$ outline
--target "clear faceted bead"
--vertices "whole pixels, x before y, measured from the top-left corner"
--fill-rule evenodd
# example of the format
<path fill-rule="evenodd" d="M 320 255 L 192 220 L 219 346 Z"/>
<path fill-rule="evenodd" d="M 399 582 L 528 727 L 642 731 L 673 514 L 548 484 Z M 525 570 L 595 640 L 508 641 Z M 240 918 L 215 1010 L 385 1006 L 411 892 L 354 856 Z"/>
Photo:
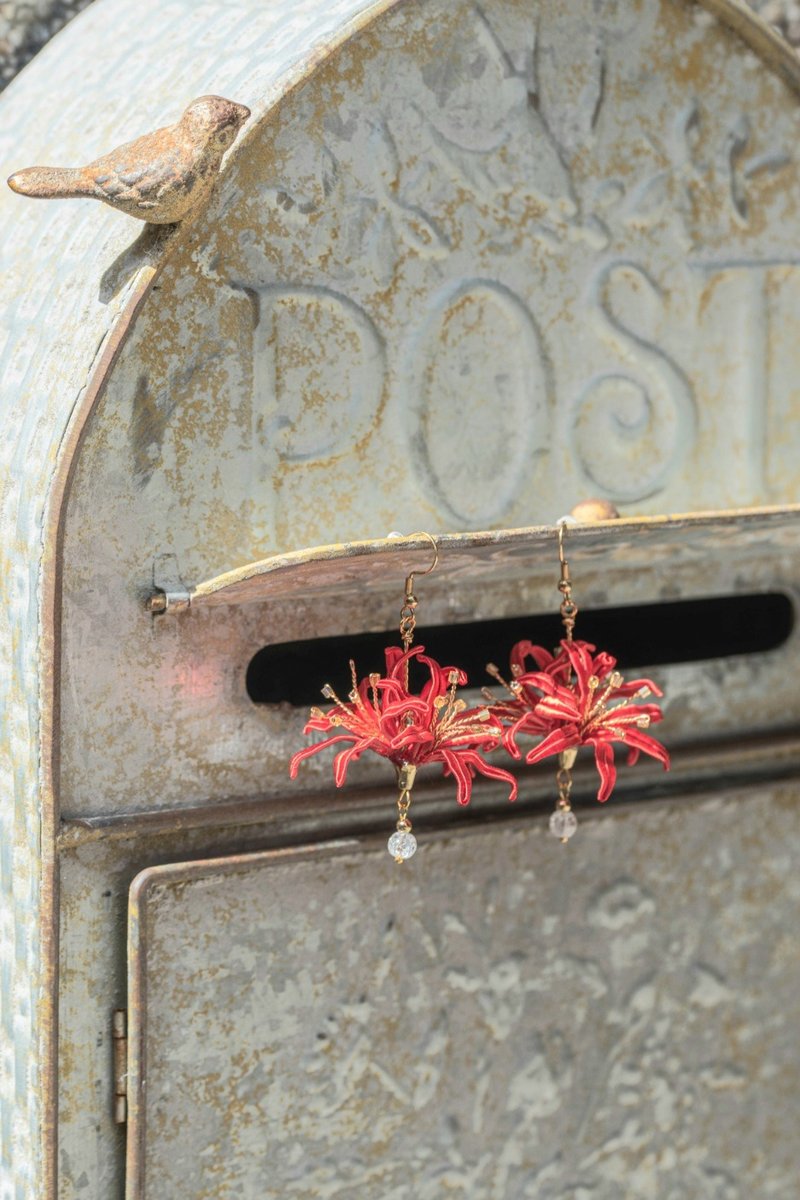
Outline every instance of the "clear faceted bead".
<path fill-rule="evenodd" d="M 568 840 L 574 835 L 577 829 L 578 822 L 576 817 L 571 809 L 558 808 L 550 815 L 549 828 L 552 835 L 560 840 Z"/>
<path fill-rule="evenodd" d="M 398 830 L 392 834 L 388 840 L 388 851 L 395 859 L 406 860 L 412 857 L 416 851 L 417 847 L 417 840 L 412 832 Z"/>

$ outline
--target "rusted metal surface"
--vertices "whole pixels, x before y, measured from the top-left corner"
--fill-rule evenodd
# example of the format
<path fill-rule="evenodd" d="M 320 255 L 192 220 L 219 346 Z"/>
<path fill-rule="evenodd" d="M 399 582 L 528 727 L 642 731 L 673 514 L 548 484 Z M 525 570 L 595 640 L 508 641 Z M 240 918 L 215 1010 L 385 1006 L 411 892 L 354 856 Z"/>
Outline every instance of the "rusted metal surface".
<path fill-rule="evenodd" d="M 55 1127 L 57 1082 L 55 1073 L 57 876 L 54 862 L 56 786 L 53 779 L 60 624 L 60 528 L 64 490 L 81 434 L 138 304 L 153 280 L 160 256 L 128 252 L 129 232 L 114 214 L 55 206 L 34 206 L 6 192 L 0 199 L 0 276 L 3 292 L 0 367 L 4 429 L 0 455 L 4 485 L 0 499 L 5 600 L 0 612 L 3 714 L 1 839 L 5 857 L 2 940 L 4 970 L 0 975 L 6 1042 L 15 1049 L 0 1062 L 0 1193 L 5 1200 L 21 1195 L 56 1195 Z M 100 0 L 40 54 L 35 64 L 4 93 L 0 148 L 3 176 L 22 160 L 63 152 L 79 161 L 92 147 L 135 135 L 155 113 L 168 120 L 182 85 L 186 102 L 204 88 L 257 97 L 259 113 L 290 87 L 360 9 L 356 3 L 293 4 L 290 11 L 236 2 L 189 4 L 179 0 Z M 109 1176 L 86 1162 L 87 1131 L 83 1126 L 75 1145 L 63 1148 L 60 1164 L 68 1194 L 84 1178 L 91 1194 L 109 1195 Z M 154 30 L 170 30 L 164 52 L 152 53 Z M 181 23 L 192 20 L 192 39 L 174 38 Z M 80 84 L 76 87 L 75 62 L 81 62 Z"/>
<path fill-rule="evenodd" d="M 796 59 L 735 4 L 647 0 L 628 7 L 546 3 L 292 3 L 98 0 L 3 96 L 2 170 L 60 151 L 74 161 L 131 136 L 205 88 L 243 98 L 254 111 L 253 129 L 235 150 L 210 209 L 192 230 L 131 248 L 125 222 L 95 206 L 34 206 L 8 194 L 0 197 L 0 276 L 7 291 L 0 363 L 4 403 L 2 527 L 6 603 L 0 607 L 0 687 L 8 733 L 2 747 L 3 847 L 2 1003 L 15 1054 L 0 1061 L 0 1198 L 54 1196 L 54 913 L 61 921 L 61 1196 L 120 1196 L 120 1138 L 112 1123 L 108 1012 L 125 1001 L 118 897 L 109 884 L 135 869 L 119 839 L 63 849 L 59 906 L 55 857 L 57 811 L 90 820 L 259 795 L 284 806 L 283 770 L 303 715 L 255 712 L 244 698 L 243 670 L 250 654 L 275 637 L 384 627 L 394 580 L 367 596 L 222 606 L 162 620 L 143 613 L 160 562 L 173 555 L 181 578 L 198 582 L 287 551 L 412 529 L 497 529 L 552 521 L 583 495 L 602 493 L 626 515 L 795 502 L 800 496 L 793 434 L 797 346 L 792 324 L 797 278 Z M 634 603 L 660 596 L 733 592 L 758 579 L 796 595 L 795 543 L 769 534 L 760 547 L 719 541 L 712 564 L 678 548 L 668 567 L 586 558 L 581 604 Z M 744 716 L 768 733 L 795 705 L 776 657 L 670 673 L 673 727 L 711 736 L 740 730 Z M 552 601 L 540 579 L 502 578 L 491 588 L 428 582 L 425 618 L 460 621 L 532 610 Z M 184 829 L 168 841 L 178 859 L 193 835 Z M 745 40 L 714 24 L 712 9 Z"/>
<path fill-rule="evenodd" d="M 240 686 L 250 653 L 270 640 L 299 638 L 306 629 L 385 628 L 387 599 L 375 592 L 347 602 L 197 615 L 171 629 L 143 621 L 141 602 L 152 590 L 153 564 L 169 553 L 191 584 L 293 549 L 411 529 L 504 528 L 555 518 L 588 492 L 606 492 L 625 515 L 794 500 L 797 486 L 791 436 L 795 343 L 792 319 L 796 98 L 730 33 L 691 6 L 671 0 L 612 17 L 543 6 L 538 29 L 529 8 L 405 4 L 389 11 L 372 33 L 353 40 L 250 131 L 191 247 L 176 246 L 118 359 L 76 466 L 65 530 L 64 740 L 61 759 L 64 813 L 199 803 L 207 794 L 251 794 L 281 767 L 303 718 L 251 711 Z M 465 576 L 455 596 L 431 581 L 428 619 L 464 619 L 547 606 L 538 581 L 476 593 Z M 584 602 L 635 603 L 647 597 L 649 582 L 597 564 Z M 686 701 L 686 721 L 739 722 L 740 715 L 709 703 L 710 677 Z M 711 574 L 700 561 L 673 595 L 726 588 L 742 564 Z M 592 65 L 576 98 L 549 64 L 562 53 Z M 454 86 L 438 84 L 431 62 L 448 62 Z M 653 76 L 643 109 L 636 79 L 643 68 Z M 135 699 L 134 718 L 116 683 L 124 673 Z M 787 696 L 772 690 L 770 722 Z M 769 355 L 742 340 L 768 337 Z M 481 72 L 466 72 L 474 52 Z"/>
<path fill-rule="evenodd" d="M 601 1200 L 681 1194 L 702 1200 L 792 1194 L 800 1165 L 793 1100 L 800 1082 L 794 1035 L 800 1015 L 800 974 L 792 948 L 800 901 L 792 867 L 800 848 L 800 814 L 792 788 L 742 793 L 694 806 L 675 803 L 582 825 L 583 844 L 562 852 L 539 825 L 523 825 L 426 843 L 408 873 L 386 870 L 384 847 L 286 852 L 153 869 L 134 881 L 131 906 L 132 1040 L 128 1200 L 182 1196 L 345 1197 L 535 1196 L 539 1200 L 589 1194 Z"/>

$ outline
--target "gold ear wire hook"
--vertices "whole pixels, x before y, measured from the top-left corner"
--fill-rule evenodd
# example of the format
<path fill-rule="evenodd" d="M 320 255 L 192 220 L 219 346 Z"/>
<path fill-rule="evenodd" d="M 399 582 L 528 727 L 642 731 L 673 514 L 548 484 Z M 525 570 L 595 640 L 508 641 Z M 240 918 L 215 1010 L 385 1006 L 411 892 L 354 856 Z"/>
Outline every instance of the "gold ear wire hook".
<path fill-rule="evenodd" d="M 425 537 L 430 542 L 434 552 L 434 559 L 430 566 L 423 570 L 412 571 L 406 578 L 405 589 L 407 598 L 413 594 L 413 586 L 415 575 L 426 575 L 432 573 L 438 565 L 439 559 L 439 552 L 437 540 L 432 535 L 425 531 L 420 531 L 409 536 L 413 538 Z"/>
<path fill-rule="evenodd" d="M 558 548 L 560 565 L 563 567 L 566 563 L 564 552 L 564 535 L 566 527 L 566 521 L 562 521 L 558 523 Z"/>
<path fill-rule="evenodd" d="M 573 632 L 578 609 L 572 598 L 572 586 L 569 565 L 564 552 L 564 539 L 567 522 L 562 520 L 558 524 L 558 548 L 560 568 L 560 576 L 558 588 L 563 597 L 560 610 L 567 640 L 571 642 L 573 638 Z"/>
<path fill-rule="evenodd" d="M 434 559 L 430 566 L 424 570 L 413 571 L 406 577 L 404 603 L 400 616 L 400 632 L 405 651 L 409 649 L 413 641 L 416 622 L 415 614 L 418 603 L 413 591 L 415 575 L 426 575 L 432 572 L 438 564 L 439 558 L 438 545 L 435 538 L 427 532 L 422 531 L 409 536 L 427 538 L 433 547 L 434 553 Z"/>

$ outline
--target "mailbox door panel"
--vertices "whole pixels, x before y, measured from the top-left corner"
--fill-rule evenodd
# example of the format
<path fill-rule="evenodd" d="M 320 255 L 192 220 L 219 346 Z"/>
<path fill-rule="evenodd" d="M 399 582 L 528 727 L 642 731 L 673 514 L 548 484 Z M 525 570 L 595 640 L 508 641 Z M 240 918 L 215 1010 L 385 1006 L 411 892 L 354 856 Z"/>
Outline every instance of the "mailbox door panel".
<path fill-rule="evenodd" d="M 130 912 L 131 1034 L 128 1200 L 271 1200 L 279 1197 L 375 1200 L 589 1196 L 596 1200 L 682 1195 L 704 1198 L 791 1195 L 800 1165 L 792 1099 L 800 1083 L 796 1046 L 800 1001 L 800 964 L 789 942 L 800 918 L 800 891 L 790 869 L 800 850 L 800 814 L 780 787 L 706 801 L 648 805 L 582 821 L 579 839 L 566 850 L 547 836 L 541 820 L 463 828 L 469 832 L 425 837 L 413 862 L 397 867 L 381 842 L 345 842 L 147 869 L 133 883 Z"/>

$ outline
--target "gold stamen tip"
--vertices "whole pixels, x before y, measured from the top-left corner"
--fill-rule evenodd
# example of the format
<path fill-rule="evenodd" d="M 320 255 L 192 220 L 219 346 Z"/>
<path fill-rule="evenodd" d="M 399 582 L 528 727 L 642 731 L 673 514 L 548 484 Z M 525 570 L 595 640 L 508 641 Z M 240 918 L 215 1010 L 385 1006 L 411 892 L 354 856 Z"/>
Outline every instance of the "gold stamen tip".
<path fill-rule="evenodd" d="M 500 678 L 500 673 L 498 667 L 493 663 L 488 663 L 486 666 L 486 672 L 492 676 L 496 678 Z"/>
<path fill-rule="evenodd" d="M 600 685 L 600 681 L 598 677 L 593 675 L 588 678 L 588 685 L 589 689 L 593 691 L 597 689 Z"/>
<path fill-rule="evenodd" d="M 377 673 L 371 673 L 369 676 L 369 680 L 371 687 L 376 688 L 381 676 Z"/>
<path fill-rule="evenodd" d="M 438 710 L 445 706 L 448 702 L 448 697 L 440 695 L 434 698 L 433 703 L 433 707 Z"/>
<path fill-rule="evenodd" d="M 651 695 L 651 689 L 647 686 L 643 686 L 639 688 L 635 694 L 639 698 L 645 698 Z"/>
<path fill-rule="evenodd" d="M 496 703 L 497 699 L 491 691 L 488 688 L 484 687 L 481 690 L 481 694 L 485 700 L 492 704 Z"/>
<path fill-rule="evenodd" d="M 351 703 L 357 703 L 358 699 L 359 699 L 359 695 L 356 689 L 350 690 L 349 697 L 348 697 Z"/>
<path fill-rule="evenodd" d="M 623 681 L 623 675 L 617 671 L 613 671 L 610 675 L 608 681 L 609 686 L 615 689 L 619 687 Z"/>
<path fill-rule="evenodd" d="M 516 694 L 521 694 L 523 691 L 523 686 L 519 681 L 515 681 L 509 684 L 509 689 Z"/>
<path fill-rule="evenodd" d="M 335 694 L 333 689 L 330 684 L 326 683 L 321 689 L 321 693 L 326 699 L 333 700 L 335 699 Z"/>
<path fill-rule="evenodd" d="M 636 723 L 639 728 L 648 728 L 651 722 L 651 718 L 648 714 L 644 714 L 637 719 Z"/>
<path fill-rule="evenodd" d="M 339 726 L 343 724 L 343 719 L 336 715 L 331 715 L 329 718 L 331 725 L 335 726 Z"/>
<path fill-rule="evenodd" d="M 459 674 L 457 670 L 452 670 L 449 674 L 448 678 L 449 684 L 453 686 L 458 684 Z"/>
<path fill-rule="evenodd" d="M 320 708 L 314 706 L 310 708 L 310 713 L 309 715 L 311 719 L 318 719 L 324 717 L 325 715 Z"/>
<path fill-rule="evenodd" d="M 484 722 L 490 719 L 491 715 L 488 709 L 482 709 L 477 714 L 477 719 L 482 722 Z"/>
<path fill-rule="evenodd" d="M 511 674 L 515 677 L 519 677 L 524 673 L 521 667 L 517 664 L 511 664 Z"/>

